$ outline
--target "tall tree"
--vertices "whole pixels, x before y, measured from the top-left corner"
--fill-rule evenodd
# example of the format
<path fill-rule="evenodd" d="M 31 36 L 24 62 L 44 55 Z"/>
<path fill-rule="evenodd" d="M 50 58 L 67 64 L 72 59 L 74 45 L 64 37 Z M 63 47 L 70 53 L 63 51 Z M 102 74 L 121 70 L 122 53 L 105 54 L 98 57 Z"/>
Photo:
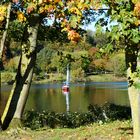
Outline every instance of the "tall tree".
<path fill-rule="evenodd" d="M 82 24 L 82 22 L 84 18 L 82 10 L 83 12 L 89 8 L 90 8 L 90 3 L 82 0 L 73 1 L 69 0 L 68 1 L 58 0 L 45 0 L 47 1 L 41 0 L 36 0 L 38 1 L 30 0 L 23 0 L 21 1 L 17 0 L 13 0 L 13 2 L 12 9 L 14 14 L 14 18 L 19 20 L 21 22 L 26 22 L 27 24 L 26 33 L 24 34 L 25 38 L 25 43 L 22 44 L 22 51 L 18 66 L 17 73 L 15 80 L 15 82 L 12 89 L 6 106 L 2 117 L 2 123 L 3 129 L 6 129 L 9 125 L 11 121 L 11 126 L 14 122 L 14 127 L 17 123 L 19 126 L 21 118 L 27 99 L 32 78 L 33 70 L 35 64 L 36 58 L 36 54 L 38 50 L 36 43 L 37 43 L 37 35 L 38 27 L 41 23 L 42 24 L 54 27 L 56 22 L 61 23 L 61 28 L 68 33 L 68 37 L 71 41 L 76 42 L 80 39 L 80 35 L 76 32 L 78 29 L 81 22 Z M 2 20 L 1 19 L 1 23 L 2 23 L 4 19 L 4 15 L 0 15 Z M 50 24 L 50 20 L 53 21 L 53 24 Z"/>
<path fill-rule="evenodd" d="M 25 36 L 28 36 L 28 41 L 23 43 L 22 48 L 22 53 L 19 62 L 17 73 L 14 85 L 12 90 L 11 91 L 7 104 L 2 117 L 2 121 L 3 129 L 6 129 L 8 126 L 11 121 L 11 127 L 12 125 L 16 126 L 15 125 L 19 126 L 22 123 L 20 122 L 22 115 L 23 111 L 27 100 L 32 79 L 33 71 L 35 64 L 36 60 L 37 48 L 36 48 L 38 28 L 39 24 L 39 16 L 37 15 L 32 15 L 32 18 L 30 18 L 29 22 Z M 33 20 L 34 22 L 31 21 Z"/>
<path fill-rule="evenodd" d="M 6 12 L 6 6 L 2 6 L 0 7 L 1 11 L 2 14 L 4 14 L 2 15 L 6 17 L 6 23 L 2 37 L 1 42 L 0 55 L 0 61 L 2 59 L 2 55 L 4 47 L 7 34 L 7 32 L 9 25 L 10 18 L 11 6 L 11 2 L 10 2 L 7 9 L 7 15 L 5 14 Z M 1 23 L 1 29 L 4 25 L 3 24 L 5 23 Z M 2 22 L 5 22 L 3 20 L 5 19 L 3 19 Z"/>
<path fill-rule="evenodd" d="M 109 7 L 109 9 L 107 13 L 110 17 L 111 21 L 115 21 L 116 23 L 111 30 L 111 33 L 110 33 L 112 41 L 119 41 L 124 42 L 125 56 L 127 70 L 128 86 L 128 91 L 131 109 L 132 115 L 133 124 L 134 140 L 139 140 L 140 138 L 140 71 L 139 73 L 140 67 L 140 58 L 139 60 L 140 54 L 140 1 L 138 0 L 103 0 L 104 4 Z"/>
<path fill-rule="evenodd" d="M 7 9 L 7 13 L 6 10 L 6 6 L 5 5 L 0 7 L 1 14 L 3 14 L 3 15 L 6 19 L 6 23 L 4 29 L 1 41 L 0 52 L 0 67 L 2 67 L 3 63 L 2 65 L 2 56 L 3 52 L 6 39 L 8 27 L 9 27 L 10 16 L 11 6 L 11 2 L 10 2 Z M 4 22 L 3 24 L 4 20 L 4 18 L 2 18 L 1 21 L 1 25 L 0 25 L 2 29 L 4 25 L 3 26 Z M 2 124 L 0 119 L 0 131 L 2 128 Z M 0 81 L 1 79 L 1 68 L 0 69 Z M 1 82 L 0 84 L 0 91 L 1 89 Z M 1 90 L 0 93 L 1 95 Z"/>

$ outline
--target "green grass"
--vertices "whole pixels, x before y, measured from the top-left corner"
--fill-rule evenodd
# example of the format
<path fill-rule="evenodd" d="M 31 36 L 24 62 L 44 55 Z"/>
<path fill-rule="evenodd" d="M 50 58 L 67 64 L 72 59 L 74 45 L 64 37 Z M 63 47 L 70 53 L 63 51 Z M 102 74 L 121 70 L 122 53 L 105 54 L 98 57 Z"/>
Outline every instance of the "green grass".
<path fill-rule="evenodd" d="M 113 81 L 111 82 L 116 81 L 126 81 L 127 80 L 126 77 L 117 77 L 112 74 L 101 74 L 99 75 L 94 75 L 88 76 L 84 78 L 83 77 L 83 82 L 87 81 L 100 82 L 110 82 Z M 36 80 L 32 82 L 38 83 L 42 83 L 55 82 L 62 82 L 62 79 L 63 79 L 63 82 L 65 80 L 64 76 L 62 76 L 64 77 L 60 80 L 61 79 L 57 77 L 59 76 L 54 77 L 56 76 L 53 77 L 49 79 L 45 79 L 37 81 Z M 74 82 L 76 81 L 71 81 Z"/>
<path fill-rule="evenodd" d="M 58 140 L 56 139 L 65 140 L 75 140 L 77 139 L 82 140 L 86 139 L 91 140 L 97 139 L 98 140 L 99 138 L 103 140 L 123 140 L 121 139 L 127 140 L 131 140 L 132 136 L 132 128 L 130 126 L 130 121 L 116 121 L 112 122 L 104 124 L 95 123 L 90 125 L 84 126 L 74 129 L 55 129 L 47 130 L 52 132 L 49 133 L 49 135 L 46 133 L 42 134 L 45 136 L 46 134 L 47 140 Z M 40 137 L 37 138 L 40 139 Z M 36 134 L 39 136 L 37 133 Z M 42 138 L 41 140 L 43 140 Z"/>
<path fill-rule="evenodd" d="M 92 75 L 87 77 L 87 80 L 96 82 L 100 82 L 111 81 L 126 81 L 127 80 L 126 77 L 117 77 L 112 74 L 102 74 L 98 75 Z"/>
<path fill-rule="evenodd" d="M 104 124 L 100 123 L 95 123 L 77 128 L 73 129 L 63 128 L 58 128 L 52 129 L 48 128 L 44 128 L 35 131 L 27 129 L 25 130 L 20 130 L 14 129 L 16 130 L 11 130 L 5 131 L 0 133 L 0 140 L 7 140 L 5 139 L 12 140 L 16 140 L 20 139 L 25 140 L 131 140 L 132 138 L 133 133 L 132 132 L 131 122 L 130 120 L 120 121 L 116 120 L 116 121 L 105 123 Z"/>

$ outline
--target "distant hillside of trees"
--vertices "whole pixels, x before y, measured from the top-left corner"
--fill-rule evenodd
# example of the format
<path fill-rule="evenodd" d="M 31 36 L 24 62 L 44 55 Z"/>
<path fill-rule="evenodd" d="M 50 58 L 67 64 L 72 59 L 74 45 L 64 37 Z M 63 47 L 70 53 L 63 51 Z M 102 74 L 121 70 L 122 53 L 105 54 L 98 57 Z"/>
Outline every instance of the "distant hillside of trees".
<path fill-rule="evenodd" d="M 51 73 L 56 74 L 60 74 L 60 80 L 61 76 L 65 75 L 66 71 L 66 67 L 69 62 L 70 65 L 72 78 L 76 80 L 84 77 L 89 75 L 107 73 L 111 73 L 117 76 L 126 76 L 126 68 L 124 58 L 125 60 L 124 51 L 116 49 L 122 44 L 117 44 L 117 42 L 113 42 L 110 46 L 108 44 L 110 40 L 107 32 L 103 32 L 99 30 L 95 32 L 89 30 L 85 31 L 81 31 L 82 37 L 79 43 L 75 44 L 68 41 L 65 33 L 62 33 L 56 28 L 47 29 L 42 27 L 39 31 L 39 36 L 38 47 L 44 48 L 38 53 L 37 61 L 35 69 L 35 77 L 40 79 L 46 78 L 46 75 Z M 19 56 L 21 50 L 20 46 L 22 38 L 22 31 L 18 32 L 19 35 L 14 36 L 16 30 L 16 26 L 14 29 L 9 31 L 9 38 L 12 39 L 7 39 L 6 46 L 4 51 L 3 60 L 3 71 L 10 72 L 16 72 Z M 21 29 L 23 28 L 21 25 Z"/>

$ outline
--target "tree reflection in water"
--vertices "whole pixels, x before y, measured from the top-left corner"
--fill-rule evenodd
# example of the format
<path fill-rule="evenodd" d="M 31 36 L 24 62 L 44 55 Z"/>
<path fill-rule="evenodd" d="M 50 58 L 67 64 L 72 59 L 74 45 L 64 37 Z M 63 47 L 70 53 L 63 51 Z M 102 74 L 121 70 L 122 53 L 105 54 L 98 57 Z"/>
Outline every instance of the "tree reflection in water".
<path fill-rule="evenodd" d="M 89 104 L 96 105 L 94 104 L 100 105 L 98 106 L 103 105 L 107 102 L 109 102 L 118 105 L 122 105 L 129 106 L 129 100 L 127 92 L 127 82 L 88 82 L 84 84 L 82 83 L 77 83 L 71 84 L 70 89 L 70 93 L 68 92 L 66 93 L 62 93 L 62 84 L 57 83 L 37 84 L 33 84 L 31 87 L 30 93 L 27 102 L 25 110 L 32 110 L 38 111 L 47 110 L 56 112 L 60 113 L 65 112 L 88 112 L 87 108 Z M 8 98 L 11 88 L 9 85 L 3 85 L 2 88 L 2 92 L 0 102 L 0 110 L 1 114 L 4 108 Z"/>

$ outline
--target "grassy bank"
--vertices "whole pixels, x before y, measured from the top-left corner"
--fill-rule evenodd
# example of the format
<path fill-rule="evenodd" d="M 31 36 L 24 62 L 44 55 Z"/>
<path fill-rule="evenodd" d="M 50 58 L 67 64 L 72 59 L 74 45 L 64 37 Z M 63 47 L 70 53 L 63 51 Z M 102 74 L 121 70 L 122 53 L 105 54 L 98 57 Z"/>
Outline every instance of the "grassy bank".
<path fill-rule="evenodd" d="M 99 75 L 93 75 L 86 77 L 87 81 L 101 82 L 105 82 L 114 81 L 126 81 L 127 80 L 126 77 L 119 77 L 115 76 L 112 74 L 101 74 Z"/>
<path fill-rule="evenodd" d="M 115 76 L 112 74 L 101 74 L 99 75 L 92 75 L 81 78 L 77 80 L 78 79 L 74 80 L 76 79 L 71 79 L 71 82 L 86 82 L 90 81 L 97 82 L 102 82 L 117 81 L 126 81 L 126 77 L 119 77 Z M 36 77 L 38 76 L 34 76 L 33 81 L 35 83 L 45 83 L 60 82 L 62 83 L 62 81 L 65 81 L 66 76 L 59 74 L 49 74 L 49 78 L 44 76 L 39 77 L 41 76 Z M 15 77 L 15 73 L 9 72 L 2 72 L 1 75 L 1 82 L 4 83 L 13 83 L 13 81 Z"/>
<path fill-rule="evenodd" d="M 41 140 L 131 140 L 132 138 L 132 131 L 131 122 L 130 120 L 120 121 L 117 120 L 115 121 L 102 124 L 100 123 L 95 123 L 77 128 L 73 129 L 63 128 L 60 129 L 60 128 L 51 129 L 46 127 L 39 130 L 34 131 L 29 129 L 13 129 L 2 132 L 0 132 L 0 140 Z"/>
<path fill-rule="evenodd" d="M 89 81 L 94 82 L 106 82 L 121 81 L 127 81 L 126 77 L 119 77 L 115 76 L 112 74 L 101 74 L 99 75 L 93 75 L 87 76 L 76 81 L 72 79 L 71 78 L 71 82 L 91 82 Z M 52 75 L 52 78 L 46 79 L 48 78 L 36 80 L 33 80 L 34 83 L 46 83 L 50 82 L 48 83 L 53 82 L 60 82 L 65 81 L 65 80 L 64 76 L 63 79 L 58 78 L 57 75 L 54 75 L 54 78 Z"/>

